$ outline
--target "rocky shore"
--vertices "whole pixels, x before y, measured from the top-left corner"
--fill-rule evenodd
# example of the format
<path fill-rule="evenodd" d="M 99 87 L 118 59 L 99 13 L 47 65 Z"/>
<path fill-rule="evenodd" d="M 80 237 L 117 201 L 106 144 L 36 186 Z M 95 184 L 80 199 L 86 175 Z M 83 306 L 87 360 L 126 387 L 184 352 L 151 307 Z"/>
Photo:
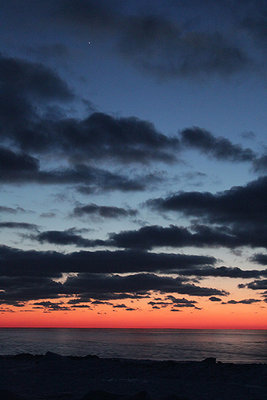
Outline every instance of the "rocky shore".
<path fill-rule="evenodd" d="M 212 358 L 197 362 L 154 361 L 144 360 L 112 359 L 99 358 L 96 356 L 77 357 L 71 356 L 62 356 L 52 353 L 44 355 L 21 354 L 13 356 L 0 356 L 0 399 L 5 400 L 51 400 L 55 399 L 60 400 L 227 400 L 267 400 L 267 364 L 234 364 L 218 362 Z"/>

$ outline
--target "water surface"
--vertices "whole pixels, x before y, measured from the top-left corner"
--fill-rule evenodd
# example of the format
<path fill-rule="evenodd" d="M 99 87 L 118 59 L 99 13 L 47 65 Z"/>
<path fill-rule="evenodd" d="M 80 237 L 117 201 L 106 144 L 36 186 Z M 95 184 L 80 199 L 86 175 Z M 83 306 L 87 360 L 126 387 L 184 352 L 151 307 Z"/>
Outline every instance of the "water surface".
<path fill-rule="evenodd" d="M 267 330 L 190 330 L 168 329 L 63 329 L 1 328 L 0 333 L 0 354 L 15 354 L 22 353 L 43 354 L 49 351 L 64 355 L 75 355 L 82 356 L 90 354 L 95 354 L 101 357 L 113 357 L 157 360 L 200 361 L 207 357 L 214 357 L 223 362 L 248 363 L 267 363 Z"/>

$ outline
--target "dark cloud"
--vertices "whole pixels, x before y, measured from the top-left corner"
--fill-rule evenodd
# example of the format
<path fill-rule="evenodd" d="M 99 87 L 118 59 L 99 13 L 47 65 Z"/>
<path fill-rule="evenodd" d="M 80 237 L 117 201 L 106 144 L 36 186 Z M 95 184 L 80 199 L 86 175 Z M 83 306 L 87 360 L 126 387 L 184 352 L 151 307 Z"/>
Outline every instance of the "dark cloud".
<path fill-rule="evenodd" d="M 45 212 L 41 214 L 40 213 L 40 217 L 45 218 L 52 218 L 56 216 L 56 213 L 54 212 Z"/>
<path fill-rule="evenodd" d="M 156 131 L 153 124 L 133 117 L 129 118 L 116 118 L 103 113 L 94 113 L 82 120 L 68 119 L 57 121 L 47 127 L 50 131 L 49 144 L 59 150 L 63 150 L 65 154 L 69 154 L 73 158 L 84 158 L 85 160 L 98 159 L 115 159 L 121 162 L 127 162 L 147 163 L 152 160 L 170 163 L 176 160 L 176 151 L 179 147 L 179 142 L 178 138 L 172 137 L 168 137 Z M 46 150 L 43 147 L 40 151 Z"/>
<path fill-rule="evenodd" d="M 88 293 L 81 294 L 79 297 L 69 301 L 68 303 L 71 304 L 88 303 L 92 303 L 93 305 L 98 304 L 106 304 L 111 305 L 113 304 L 108 301 L 131 299 L 131 301 L 133 300 L 146 299 L 150 298 L 150 294 L 148 293 L 115 293 L 107 292 L 109 293 L 90 292 L 91 299 Z M 93 301 L 91 298 L 95 299 L 98 299 Z"/>
<path fill-rule="evenodd" d="M 117 118 L 101 113 L 94 113 L 87 118 L 81 121 L 73 120 L 62 120 L 50 128 L 57 141 L 56 145 L 60 147 L 65 153 L 69 153 L 73 157 L 83 157 L 87 159 L 93 158 L 116 159 L 121 162 L 127 162 L 147 163 L 152 160 L 170 163 L 176 160 L 175 149 L 179 149 L 179 142 L 178 138 L 172 137 L 168 137 L 156 131 L 153 124 L 133 117 L 129 118 Z M 53 137 L 51 133 L 51 142 L 53 142 Z"/>
<path fill-rule="evenodd" d="M 95 306 L 98 305 L 112 305 L 112 303 L 107 301 L 95 300 L 90 302 L 92 303 L 91 304 Z"/>
<path fill-rule="evenodd" d="M 225 191 L 214 194 L 207 192 L 181 192 L 171 195 L 166 198 L 160 198 L 148 201 L 148 205 L 153 208 L 163 211 L 176 211 L 188 216 L 193 216 L 214 223 L 226 223 L 235 224 L 241 227 L 258 226 L 263 229 L 265 227 L 264 222 L 267 216 L 267 210 L 266 206 L 267 198 L 267 177 L 262 177 L 250 182 L 244 186 L 237 186 Z"/>
<path fill-rule="evenodd" d="M 107 245 L 122 248 L 128 248 L 149 249 L 166 246 L 171 247 L 185 247 L 189 246 L 200 247 L 218 247 L 222 246 L 230 248 L 234 248 L 242 246 L 247 246 L 256 247 L 261 246 L 265 247 L 267 244 L 265 239 L 267 232 L 266 228 L 254 228 L 253 232 L 242 229 L 236 227 L 231 229 L 227 226 L 212 227 L 203 225 L 195 224 L 190 229 L 173 225 L 167 227 L 163 227 L 155 225 L 142 227 L 138 230 L 124 231 L 117 233 L 113 233 L 109 234 L 109 238 L 106 242 Z"/>
<path fill-rule="evenodd" d="M 15 305 L 32 300 L 47 299 L 55 299 L 67 292 L 61 283 L 55 282 L 48 278 L 44 277 L 29 276 L 25 277 L 8 276 L 0 277 L 0 304 L 6 304 Z"/>
<path fill-rule="evenodd" d="M 255 299 L 243 299 L 245 300 L 240 300 L 238 301 L 234 300 L 230 300 L 226 302 L 221 303 L 223 304 L 246 304 L 246 305 L 250 304 L 254 304 L 262 301 L 263 300 Z"/>
<path fill-rule="evenodd" d="M 267 37 L 267 5 L 265 0 L 251 3 L 249 9 L 247 13 L 243 18 L 241 22 L 241 27 L 255 39 L 256 43 L 263 45 L 267 44 L 266 43 Z"/>
<path fill-rule="evenodd" d="M 77 164 L 71 167 L 59 167 L 55 169 L 45 171 L 40 169 L 39 163 L 38 159 L 24 153 L 18 153 L 6 148 L 0 147 L 0 165 L 1 169 L 0 176 L 0 182 L 7 184 L 22 183 L 55 184 L 83 184 L 85 189 L 91 193 L 97 191 L 109 190 L 132 191 L 142 190 L 154 180 L 151 175 L 132 178 L 105 170 L 82 164 Z M 79 185 L 77 190 L 82 190 Z"/>
<path fill-rule="evenodd" d="M 255 140 L 256 138 L 256 134 L 254 132 L 250 131 L 246 131 L 242 133 L 241 136 L 244 139 L 251 140 Z"/>
<path fill-rule="evenodd" d="M 210 301 L 215 302 L 221 302 L 222 300 L 220 298 L 213 296 L 212 295 L 209 299 Z"/>
<path fill-rule="evenodd" d="M 117 304 L 112 306 L 114 307 L 112 308 L 126 308 L 128 307 L 124 304 Z"/>
<path fill-rule="evenodd" d="M 24 209 L 20 207 L 12 208 L 13 207 L 0 206 L 0 213 L 4 213 L 15 214 L 19 212 L 25 212 L 25 210 Z"/>
<path fill-rule="evenodd" d="M 20 59 L 0 55 L 0 80 L 3 91 L 2 94 L 6 94 L 5 91 L 12 92 L 12 95 L 18 94 L 18 96 L 24 95 L 25 96 L 29 96 L 39 100 L 54 100 L 56 99 L 62 101 L 73 99 L 73 94 L 65 82 L 51 69 L 39 63 L 35 63 Z"/>
<path fill-rule="evenodd" d="M 173 225 L 166 227 L 155 225 L 142 227 L 138 230 L 122 231 L 118 233 L 109 233 L 109 239 L 104 242 L 109 246 L 124 248 L 140 249 L 147 250 L 159 247 L 193 247 L 225 247 L 233 249 L 241 246 L 260 247 L 267 247 L 266 239 L 267 229 L 265 226 L 256 226 L 244 227 L 235 225 L 231 227 L 225 225 L 215 226 L 211 226 L 199 224 L 194 224 L 189 228 L 181 227 Z"/>
<path fill-rule="evenodd" d="M 266 173 L 267 171 L 267 155 L 265 154 L 255 159 L 255 161 L 253 163 L 253 167 L 256 173 L 257 172 L 262 173 Z"/>
<path fill-rule="evenodd" d="M 174 278 L 162 277 L 152 274 L 137 274 L 128 276 L 104 275 L 103 272 L 132 272 L 144 270 L 159 270 L 170 269 L 173 264 L 177 269 L 178 265 L 184 266 L 199 263 L 215 262 L 211 257 L 171 255 L 131 252 L 84 252 L 64 254 L 53 252 L 22 251 L 17 249 L 2 247 L 1 252 L 0 272 L 2 277 L 0 279 L 0 289 L 5 291 L 0 293 L 0 302 L 10 304 L 32 300 L 45 299 L 51 299 L 67 295 L 75 295 L 80 296 L 78 303 L 89 299 L 110 300 L 126 298 L 142 298 L 148 295 L 150 291 L 159 291 L 163 293 L 178 293 L 199 296 L 224 295 L 226 292 L 212 288 L 201 287 L 187 283 L 183 278 Z M 62 272 L 82 272 L 86 272 L 74 277 L 69 277 L 64 284 L 52 281 L 51 277 L 60 277 Z"/>
<path fill-rule="evenodd" d="M 6 148 L 0 146 L 0 162 L 1 174 L 0 176 L 1 180 L 10 179 L 19 171 L 23 171 L 24 174 L 28 174 L 39 170 L 39 163 L 37 159 L 28 155 L 24 153 L 17 153 Z"/>
<path fill-rule="evenodd" d="M 129 16 L 120 12 L 116 5 L 111 8 L 109 3 L 103 2 L 98 5 L 91 1 L 83 2 L 79 0 L 73 7 L 72 2 L 64 1 L 60 11 L 61 18 L 76 26 L 83 26 L 98 34 L 110 36 L 116 41 L 118 51 L 123 57 L 128 59 L 143 70 L 157 76 L 170 78 L 200 76 L 214 74 L 226 76 L 247 68 L 250 64 L 249 59 L 239 47 L 228 40 L 220 33 L 197 30 L 191 31 L 160 15 L 138 14 Z"/>
<path fill-rule="evenodd" d="M 39 229 L 39 227 L 35 224 L 28 223 L 22 222 L 13 222 L 7 221 L 5 222 L 0 222 L 0 228 L 17 229 L 22 229 L 31 230 L 35 231 Z"/>
<path fill-rule="evenodd" d="M 77 187 L 77 191 L 85 195 L 91 194 L 93 192 L 110 191 L 118 190 L 124 192 L 141 191 L 158 182 L 162 179 L 160 177 L 154 176 L 152 174 L 141 176 L 136 176 L 130 177 L 114 172 L 115 173 L 105 170 L 91 167 L 79 166 L 78 169 L 78 174 L 80 177 L 84 173 L 88 173 L 90 179 L 87 179 L 85 174 L 84 185 Z"/>
<path fill-rule="evenodd" d="M 148 163 L 152 161 L 160 161 L 171 163 L 177 159 L 177 150 L 179 146 L 179 139 L 175 137 L 168 137 L 157 131 L 152 123 L 134 117 L 126 118 L 118 118 L 102 113 L 96 112 L 82 119 L 74 118 L 67 118 L 63 109 L 53 106 L 53 111 L 51 112 L 50 102 L 70 100 L 74 97 L 66 83 L 52 70 L 42 65 L 18 59 L 0 56 L 0 82 L 1 86 L 0 105 L 0 138 L 4 142 L 8 142 L 27 152 L 33 152 L 42 154 L 51 153 L 59 155 L 75 163 L 88 162 L 96 159 L 115 160 L 125 163 Z M 20 155 L 13 163 L 21 162 L 24 169 L 38 168 L 35 159 Z"/>
<path fill-rule="evenodd" d="M 118 2 L 116 0 L 111 3 L 106 1 L 101 0 L 96 3 L 95 1 L 91 0 L 81 1 L 83 0 L 76 0 L 75 4 L 70 0 L 62 0 L 59 4 L 57 9 L 58 17 L 62 19 L 69 19 L 72 23 L 80 25 L 85 24 L 95 29 L 101 29 L 109 31 L 116 24 L 116 15 L 115 10 L 117 11 Z"/>
<path fill-rule="evenodd" d="M 61 305 L 65 303 L 56 303 L 49 301 L 43 301 L 41 302 L 35 302 L 34 305 L 35 307 L 33 308 L 38 308 L 35 306 L 42 306 L 39 308 L 49 309 L 47 310 L 54 311 L 64 311 L 69 310 L 69 307 L 64 306 Z"/>
<path fill-rule="evenodd" d="M 55 231 L 50 230 L 52 231 L 46 231 L 41 233 L 36 236 L 31 236 L 31 239 L 39 241 L 41 243 L 45 243 L 45 242 L 58 245 L 75 245 L 81 247 L 90 247 L 101 246 L 105 244 L 105 242 L 101 240 L 94 240 L 86 239 L 79 235 L 75 234 L 72 230 L 60 231 Z"/>
<path fill-rule="evenodd" d="M 80 254 L 88 255 L 88 262 L 96 263 L 99 272 L 135 272 L 144 271 L 172 273 L 175 272 L 182 276 L 213 277 L 241 278 L 243 279 L 264 277 L 267 276 L 267 270 L 245 270 L 235 267 L 227 267 L 223 266 L 215 268 L 204 264 L 214 264 L 215 260 L 211 257 L 197 256 L 189 256 L 177 254 L 176 255 L 163 253 L 159 254 L 143 252 L 139 250 L 129 250 L 124 252 L 120 251 L 110 252 L 101 251 L 95 252 L 84 252 Z M 74 233 L 72 229 L 65 231 L 49 231 L 43 232 L 36 236 L 32 236 L 32 239 L 37 240 L 42 243 L 45 242 L 58 245 L 75 245 L 81 247 L 91 247 L 110 246 L 114 245 L 113 241 L 96 239 L 86 239 Z M 106 257 L 107 263 L 112 263 L 110 269 L 101 269 Z M 74 260 L 79 253 L 72 253 Z M 80 271 L 77 263 L 75 271 Z M 68 268 L 63 272 L 73 272 Z M 194 267 L 194 265 L 202 265 L 201 268 Z M 97 272 L 93 268 L 91 272 Z M 120 265 L 124 265 L 123 269 Z"/>
<path fill-rule="evenodd" d="M 39 114 L 45 113 L 48 106 L 53 105 L 55 109 L 55 102 L 63 102 L 72 100 L 74 97 L 71 91 L 63 80 L 51 69 L 39 64 L 15 58 L 11 58 L 0 55 L 0 83 L 1 87 L 0 100 L 0 139 L 4 142 L 9 142 L 18 146 L 23 150 L 46 147 L 48 140 L 46 126 L 42 130 L 39 122 L 42 118 Z"/>
<path fill-rule="evenodd" d="M 15 109 L 10 109 L 10 119 L 13 125 L 10 129 L 6 129 L 1 133 L 3 137 L 13 141 L 17 146 L 26 151 L 33 151 L 41 153 L 57 152 L 62 156 L 71 158 L 75 163 L 76 160 L 91 161 L 95 159 L 115 159 L 121 162 L 125 162 L 148 163 L 153 160 L 170 163 L 176 160 L 175 148 L 177 150 L 179 146 L 179 142 L 178 138 L 170 138 L 156 131 L 154 127 L 151 123 L 133 118 L 115 118 L 105 114 L 95 113 L 83 120 L 68 119 L 48 120 L 35 116 L 36 123 L 31 116 L 23 115 L 18 120 L 18 114 Z M 8 128 L 8 121 L 3 121 L 3 124 Z M 7 112 L 5 112 L 5 120 L 7 117 Z"/>
<path fill-rule="evenodd" d="M 243 246 L 248 246 L 252 248 L 259 247 L 266 247 L 267 243 L 265 239 L 267 232 L 267 228 L 264 222 L 257 221 L 257 219 L 250 221 L 246 221 L 244 217 L 244 221 L 233 221 L 232 226 L 230 226 L 230 219 L 229 221 L 229 225 L 221 225 L 212 227 L 200 224 L 193 224 L 192 229 L 196 231 L 196 237 L 203 237 L 203 243 L 207 243 L 207 245 L 214 246 L 222 246 L 227 247 L 232 249 Z"/>
<path fill-rule="evenodd" d="M 200 310 L 201 308 L 198 307 L 193 304 L 183 303 L 179 303 L 181 304 L 173 304 L 173 307 L 178 308 L 192 308 Z"/>
<path fill-rule="evenodd" d="M 152 306 L 152 308 L 160 309 L 161 308 L 165 308 L 172 304 L 171 302 L 157 301 L 159 302 L 151 301 L 147 303 Z"/>
<path fill-rule="evenodd" d="M 160 17 L 150 16 L 136 18 L 130 19 L 130 23 L 127 21 L 124 37 L 121 38 L 120 46 L 121 54 L 131 60 L 141 68 L 160 77 L 170 78 L 200 76 L 207 76 L 213 74 L 221 76 L 230 75 L 248 67 L 250 63 L 248 58 L 241 49 L 231 43 L 223 37 L 223 35 L 217 32 L 213 33 L 194 31 L 187 31 L 171 22 Z"/>
<path fill-rule="evenodd" d="M 45 299 L 42 305 L 51 308 L 47 299 L 56 299 L 67 296 L 80 296 L 81 304 L 86 299 L 91 299 L 91 304 L 103 304 L 103 300 L 98 299 L 104 296 L 106 300 L 112 300 L 120 298 L 138 298 L 151 295 L 152 292 L 185 294 L 191 296 L 208 296 L 215 295 L 224 296 L 228 294 L 226 291 L 213 288 L 203 287 L 198 286 L 184 282 L 181 278 L 175 278 L 163 276 L 158 276 L 154 274 L 137 274 L 125 276 L 101 274 L 79 274 L 75 276 L 68 277 L 64 284 L 53 281 L 49 278 L 28 276 L 24 277 L 0 277 L 0 304 L 5 304 L 14 305 L 21 307 L 26 302 L 33 300 L 40 300 Z M 183 307 L 186 302 L 176 303 Z M 118 307 L 122 308 L 122 304 Z M 77 304 L 77 302 L 71 304 Z"/>
<path fill-rule="evenodd" d="M 185 270 L 179 270 L 179 275 L 187 276 L 208 277 L 217 277 L 238 278 L 243 278 L 243 279 L 263 277 L 267 276 L 267 270 L 243 270 L 237 267 L 228 267 L 222 266 L 217 268 L 207 267 L 193 269 L 189 268 Z"/>
<path fill-rule="evenodd" d="M 244 149 L 241 145 L 233 144 L 229 139 L 222 137 L 215 137 L 209 132 L 203 129 L 196 127 L 186 129 L 181 132 L 182 142 L 184 146 L 197 149 L 201 151 L 202 153 L 207 154 L 219 160 L 227 160 L 235 162 L 253 161 L 256 157 L 255 153 L 251 149 L 247 148 Z"/>
<path fill-rule="evenodd" d="M 239 288 L 246 288 L 244 287 L 254 290 L 266 290 L 267 288 L 267 279 L 262 279 L 264 280 L 256 280 L 246 284 L 239 284 Z"/>
<path fill-rule="evenodd" d="M 118 218 L 130 216 L 136 216 L 137 214 L 137 210 L 128 209 L 111 206 L 102 206 L 91 203 L 91 204 L 79 206 L 75 207 L 73 211 L 73 215 L 81 217 L 82 216 L 99 216 L 105 218 Z"/>
<path fill-rule="evenodd" d="M 151 272 L 162 271 L 167 271 L 183 269 L 200 265 L 213 265 L 217 260 L 213 257 L 176 254 L 152 253 L 148 253 L 140 251 L 97 251 L 93 252 L 87 251 L 82 251 L 65 254 L 57 252 L 45 251 L 25 251 L 4 246 L 0 246 L 0 275 L 13 276 L 35 276 L 58 277 L 64 272 L 111 273 L 119 273 L 149 271 Z M 64 237 L 59 240 L 63 241 Z"/>
<path fill-rule="evenodd" d="M 251 256 L 251 261 L 253 261 L 261 265 L 267 265 L 267 254 L 263 254 L 260 253 L 256 254 L 252 257 Z"/>
<path fill-rule="evenodd" d="M 96 112 L 82 119 L 72 118 L 66 118 L 63 111 L 58 108 L 54 108 L 53 115 L 46 113 L 49 101 L 71 100 L 72 95 L 64 81 L 51 70 L 41 65 L 17 59 L 12 59 L 1 56 L 0 80 L 4 89 L 0 98 L 0 103 L 3 107 L 0 113 L 0 121 L 4 128 L 0 132 L 3 141 L 9 141 L 24 151 L 44 154 L 53 152 L 72 161 L 74 164 L 91 161 L 97 159 L 114 160 L 124 163 L 148 163 L 152 161 L 161 161 L 167 163 L 177 161 L 177 152 L 181 146 L 178 137 L 169 137 L 157 131 L 153 124 L 133 117 L 127 118 L 118 118 L 102 113 Z M 218 158 L 225 158 L 237 161 L 245 161 L 253 159 L 254 153 L 249 149 L 243 149 L 227 140 L 222 138 L 217 139 L 207 132 L 198 128 L 198 136 L 203 139 L 197 141 L 197 146 L 203 150 L 211 152 Z M 32 169 L 38 170 L 39 165 L 37 159 L 26 154 L 3 154 L 3 163 L 5 157 L 10 158 L 15 168 L 18 163 L 21 163 L 23 171 L 27 170 L 29 176 Z M 15 77 L 13 82 L 8 71 L 11 62 Z M 184 137 L 190 131 L 192 136 L 193 129 L 181 132 Z M 53 179 L 46 174 L 39 179 Z M 26 79 L 20 83 L 19 73 Z M 17 83 L 21 91 L 14 91 Z M 86 191 L 86 187 L 82 186 L 80 191 Z M 257 165 L 261 165 L 263 161 L 259 160 Z M 7 153 L 9 149 L 0 150 Z M 255 169 L 261 168 L 255 164 Z M 37 102 L 42 100 L 41 105 Z"/>
<path fill-rule="evenodd" d="M 110 242 L 114 244 L 114 246 L 119 247 L 128 248 L 151 249 L 155 247 L 172 246 L 174 247 L 191 246 L 193 241 L 192 236 L 193 236 L 188 229 L 181 227 L 172 226 L 165 228 L 158 226 L 148 226 L 142 227 L 138 230 L 127 231 L 123 231 L 119 233 L 110 234 Z"/>
<path fill-rule="evenodd" d="M 170 295 L 165 298 L 169 300 L 175 305 L 173 306 L 190 307 L 197 307 L 194 305 L 198 302 L 194 300 L 190 300 L 183 298 L 175 298 L 174 296 Z"/>
<path fill-rule="evenodd" d="M 185 283 L 179 278 L 175 278 L 142 273 L 143 274 L 137 274 L 125 276 L 115 275 L 80 274 L 75 277 L 69 277 L 64 285 L 71 292 L 73 287 L 81 293 L 89 298 L 94 297 L 94 293 L 129 293 L 146 294 L 151 291 L 157 291 L 161 293 L 174 293 L 187 294 L 193 296 L 227 295 L 225 291 L 212 288 L 201 287 L 191 284 Z"/>

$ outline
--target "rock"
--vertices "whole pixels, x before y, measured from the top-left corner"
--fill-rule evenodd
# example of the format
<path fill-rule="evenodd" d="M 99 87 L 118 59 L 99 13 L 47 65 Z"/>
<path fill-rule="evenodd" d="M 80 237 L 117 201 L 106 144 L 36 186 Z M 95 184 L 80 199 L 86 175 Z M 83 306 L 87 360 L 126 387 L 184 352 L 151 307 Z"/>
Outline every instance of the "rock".
<path fill-rule="evenodd" d="M 205 359 L 201 362 L 209 365 L 216 365 L 216 358 L 210 357 Z"/>
<path fill-rule="evenodd" d="M 99 357 L 98 356 L 93 354 L 94 355 L 87 355 L 82 358 L 86 359 L 99 359 Z"/>

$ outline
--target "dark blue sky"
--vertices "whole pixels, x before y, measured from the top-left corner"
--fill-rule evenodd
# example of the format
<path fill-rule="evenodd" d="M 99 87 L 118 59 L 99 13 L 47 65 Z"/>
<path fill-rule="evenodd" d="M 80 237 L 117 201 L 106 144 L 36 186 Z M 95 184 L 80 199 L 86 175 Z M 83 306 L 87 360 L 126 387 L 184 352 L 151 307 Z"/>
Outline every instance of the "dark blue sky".
<path fill-rule="evenodd" d="M 1 2 L 0 31 L 0 194 L 1 258 L 0 265 L 0 303 L 5 307 L 16 304 L 27 306 L 37 299 L 57 299 L 64 294 L 79 296 L 80 302 L 98 298 L 89 283 L 83 285 L 95 271 L 95 263 L 99 263 L 100 288 L 107 291 L 106 297 L 118 296 L 126 291 L 111 284 L 108 290 L 105 285 L 115 274 L 146 273 L 161 280 L 164 274 L 181 280 L 180 286 L 213 287 L 215 295 L 243 297 L 266 301 L 267 170 L 266 121 L 267 1 L 198 1 L 160 0 L 154 1 L 32 0 Z M 33 270 L 43 263 L 47 267 L 36 274 L 45 290 L 39 297 L 29 279 L 10 287 L 9 276 L 20 278 L 24 268 Z M 173 292 L 161 282 L 154 286 L 138 275 L 136 288 L 127 288 L 129 297 L 159 292 L 165 294 Z M 65 284 L 65 291 L 50 290 L 51 281 L 72 272 L 79 275 Z M 53 274 L 48 264 L 49 250 L 54 250 L 53 257 L 65 258 Z M 170 252 L 174 256 L 200 257 L 193 262 L 169 262 Z M 175 289 L 188 296 L 199 296 L 192 288 Z M 123 259 L 118 269 L 112 259 L 117 251 Z M 144 261 L 152 253 L 153 257 L 161 253 L 162 261 Z M 70 257 L 88 257 L 87 267 Z M 20 270 L 15 259 L 19 251 L 22 260 Z M 216 270 L 226 266 L 223 273 Z"/>

